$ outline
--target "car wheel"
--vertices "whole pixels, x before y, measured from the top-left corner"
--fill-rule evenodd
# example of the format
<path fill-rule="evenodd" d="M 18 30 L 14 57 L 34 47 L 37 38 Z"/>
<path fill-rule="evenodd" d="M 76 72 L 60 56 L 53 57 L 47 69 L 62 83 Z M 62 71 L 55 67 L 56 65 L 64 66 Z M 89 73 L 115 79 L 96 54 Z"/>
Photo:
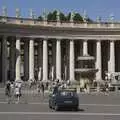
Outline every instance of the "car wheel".
<path fill-rule="evenodd" d="M 58 111 L 59 109 L 58 105 L 55 105 L 54 109 L 56 110 L 54 111 Z"/>

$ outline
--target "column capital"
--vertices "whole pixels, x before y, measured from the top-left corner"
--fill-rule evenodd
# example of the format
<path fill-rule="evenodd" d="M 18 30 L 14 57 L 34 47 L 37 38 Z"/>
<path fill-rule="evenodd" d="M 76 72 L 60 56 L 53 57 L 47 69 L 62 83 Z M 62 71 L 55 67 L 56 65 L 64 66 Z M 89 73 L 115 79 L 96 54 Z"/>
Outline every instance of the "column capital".
<path fill-rule="evenodd" d="M 60 41 L 62 40 L 59 38 L 55 40 Z"/>
<path fill-rule="evenodd" d="M 47 41 L 48 41 L 48 38 L 45 38 L 42 40 Z"/>
<path fill-rule="evenodd" d="M 115 42 L 117 40 L 111 40 L 113 39 L 109 40 L 111 42 Z"/>
<path fill-rule="evenodd" d="M 23 37 L 20 36 L 16 36 L 16 39 L 21 39 Z"/>
<path fill-rule="evenodd" d="M 34 40 L 36 38 L 33 37 L 29 37 L 29 40 Z"/>
<path fill-rule="evenodd" d="M 86 42 L 89 40 L 87 39 L 83 39 L 83 43 L 85 41 Z"/>
<path fill-rule="evenodd" d="M 96 40 L 96 42 L 101 42 L 99 43 L 103 42 L 100 40 Z"/>
<path fill-rule="evenodd" d="M 74 39 L 70 39 L 70 41 L 74 41 Z"/>

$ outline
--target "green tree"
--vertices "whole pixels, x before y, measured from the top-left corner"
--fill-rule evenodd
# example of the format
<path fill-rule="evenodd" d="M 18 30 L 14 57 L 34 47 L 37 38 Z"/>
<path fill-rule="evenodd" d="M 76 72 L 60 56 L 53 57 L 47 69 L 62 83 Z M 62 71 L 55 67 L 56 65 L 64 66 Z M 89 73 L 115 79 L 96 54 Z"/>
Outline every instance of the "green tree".
<path fill-rule="evenodd" d="M 49 12 L 47 16 L 47 20 L 50 21 L 56 21 L 57 19 L 57 10 L 52 11 L 54 12 Z M 60 21 L 63 22 L 61 21 L 66 21 L 66 22 L 70 21 L 71 16 L 71 12 L 69 12 L 66 16 L 64 13 L 60 12 Z M 79 13 L 75 13 L 73 18 L 74 22 L 83 22 L 83 18 Z M 88 17 L 86 21 L 89 22 L 93 22 L 93 20 Z M 42 18 L 44 17 L 40 16 L 37 18 L 42 21 L 44 19 Z"/>
<path fill-rule="evenodd" d="M 40 17 L 39 15 L 38 20 L 43 21 L 43 19 L 41 15 Z"/>
<path fill-rule="evenodd" d="M 57 10 L 54 10 L 52 14 L 52 20 L 55 21 L 56 21 L 57 17 Z"/>
<path fill-rule="evenodd" d="M 65 15 L 61 12 L 60 13 L 60 21 L 66 21 L 67 19 Z"/>
<path fill-rule="evenodd" d="M 70 11 L 66 17 L 66 20 L 69 21 L 71 16 L 71 15 Z"/>
<path fill-rule="evenodd" d="M 77 22 L 83 22 L 83 18 L 82 17 L 79 13 L 75 13 L 74 17 L 74 21 Z"/>
<path fill-rule="evenodd" d="M 56 14 L 57 16 L 57 11 L 55 9 L 53 12 L 49 12 L 47 16 L 47 20 L 50 21 L 56 21 L 56 17 L 57 19 Z"/>
<path fill-rule="evenodd" d="M 52 13 L 50 12 L 47 17 L 48 21 L 56 21 L 57 19 L 57 10 L 54 10 Z M 60 21 L 66 21 L 66 17 L 61 11 L 60 14 Z"/>
<path fill-rule="evenodd" d="M 47 16 L 47 20 L 50 20 L 48 21 L 52 20 L 52 13 L 50 12 Z"/>

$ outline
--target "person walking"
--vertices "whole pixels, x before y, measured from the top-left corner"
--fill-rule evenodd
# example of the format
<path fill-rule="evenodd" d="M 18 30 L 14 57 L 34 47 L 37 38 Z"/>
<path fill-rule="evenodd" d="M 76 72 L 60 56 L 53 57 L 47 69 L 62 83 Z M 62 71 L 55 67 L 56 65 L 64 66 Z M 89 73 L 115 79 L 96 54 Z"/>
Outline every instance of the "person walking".
<path fill-rule="evenodd" d="M 14 101 L 14 82 L 12 80 L 10 85 L 11 89 L 10 87 L 11 90 L 11 101 Z"/>
<path fill-rule="evenodd" d="M 107 81 L 105 84 L 105 95 L 109 95 L 109 87 Z"/>
<path fill-rule="evenodd" d="M 38 83 L 37 86 L 37 92 L 40 93 L 40 83 Z"/>
<path fill-rule="evenodd" d="M 43 83 L 41 83 L 41 89 L 42 95 L 44 98 L 44 92 L 45 88 Z"/>
<path fill-rule="evenodd" d="M 20 82 L 16 82 L 15 85 L 14 94 L 17 99 L 17 102 L 15 103 L 19 103 L 20 102 L 20 98 L 22 95 L 21 88 L 22 90 L 22 83 Z"/>
<path fill-rule="evenodd" d="M 20 88 L 17 86 L 15 86 L 15 91 L 14 92 L 15 96 L 17 99 L 16 103 L 19 103 L 21 94 L 20 92 Z"/>
<path fill-rule="evenodd" d="M 5 94 L 7 97 L 8 104 L 10 104 L 11 98 L 11 85 L 9 80 L 6 84 L 5 89 Z"/>

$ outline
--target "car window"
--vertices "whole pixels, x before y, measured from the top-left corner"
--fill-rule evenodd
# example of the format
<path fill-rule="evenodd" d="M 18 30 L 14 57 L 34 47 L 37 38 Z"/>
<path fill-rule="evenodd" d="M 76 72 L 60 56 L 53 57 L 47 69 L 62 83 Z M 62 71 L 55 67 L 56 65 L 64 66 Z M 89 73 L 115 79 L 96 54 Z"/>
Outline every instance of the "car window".
<path fill-rule="evenodd" d="M 74 92 L 66 91 L 62 91 L 58 94 L 60 94 L 60 96 L 74 96 L 76 94 Z"/>

